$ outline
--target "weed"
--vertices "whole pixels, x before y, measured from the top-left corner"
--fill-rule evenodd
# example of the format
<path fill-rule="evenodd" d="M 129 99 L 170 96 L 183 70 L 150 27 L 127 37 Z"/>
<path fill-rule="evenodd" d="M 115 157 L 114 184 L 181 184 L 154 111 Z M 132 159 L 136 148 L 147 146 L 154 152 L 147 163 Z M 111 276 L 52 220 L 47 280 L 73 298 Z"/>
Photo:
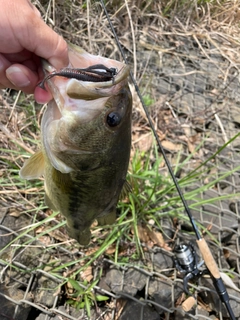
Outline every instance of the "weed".
<path fill-rule="evenodd" d="M 98 279 L 94 281 L 90 284 L 88 284 L 87 280 L 86 280 L 81 283 L 73 279 L 69 278 L 68 282 L 74 290 L 74 292 L 72 293 L 68 293 L 68 297 L 67 304 L 73 306 L 77 309 L 85 309 L 88 317 L 91 318 L 91 307 L 95 305 L 97 308 L 96 303 L 108 300 L 109 298 L 110 297 L 98 294 L 95 294 L 93 290 L 94 288 L 97 284 L 99 280 L 100 279 Z"/>

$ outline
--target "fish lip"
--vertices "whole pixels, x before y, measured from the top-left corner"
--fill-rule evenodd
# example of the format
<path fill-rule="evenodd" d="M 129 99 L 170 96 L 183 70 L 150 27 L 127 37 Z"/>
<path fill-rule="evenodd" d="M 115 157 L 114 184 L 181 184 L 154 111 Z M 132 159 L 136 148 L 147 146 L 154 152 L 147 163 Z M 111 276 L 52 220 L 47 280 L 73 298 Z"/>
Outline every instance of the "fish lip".
<path fill-rule="evenodd" d="M 130 71 L 130 66 L 125 64 L 123 64 L 122 68 L 118 71 L 116 75 L 113 76 L 113 78 L 107 81 L 95 82 L 80 80 L 72 78 L 68 78 L 66 90 L 68 93 L 68 89 L 70 92 L 72 88 L 72 86 L 76 86 L 77 83 L 83 84 L 80 87 L 83 85 L 86 87 L 86 85 L 87 85 L 89 89 L 93 89 L 97 90 L 110 88 L 120 83 L 126 79 L 129 75 Z M 43 62 L 42 62 L 45 75 L 47 78 L 49 74 L 56 71 L 48 62 L 44 60 Z M 48 85 L 55 81 L 51 78 L 47 80 L 46 81 Z M 53 78 L 60 77 L 64 78 L 64 76 L 61 76 L 57 75 Z M 41 83 L 44 84 L 45 80 L 44 79 Z M 51 84 L 50 87 L 51 89 Z"/>
<path fill-rule="evenodd" d="M 127 79 L 131 68 L 127 65 L 123 65 L 121 69 L 113 79 L 113 80 L 101 82 L 89 82 L 81 81 L 74 79 L 70 79 L 67 83 L 66 88 L 66 92 L 69 97 L 77 99 L 77 96 L 83 94 L 86 100 L 96 99 L 100 97 L 108 97 L 117 94 L 123 87 L 127 85 L 128 81 Z"/>
<path fill-rule="evenodd" d="M 68 98 L 73 99 L 93 100 L 102 97 L 108 97 L 117 94 L 128 82 L 128 78 L 130 71 L 130 66 L 118 61 L 99 56 L 92 55 L 81 49 L 76 52 L 76 48 L 69 46 L 69 55 L 70 63 L 67 68 L 80 69 L 85 69 L 95 65 L 101 64 L 109 68 L 113 68 L 117 70 L 116 76 L 114 74 L 111 80 L 96 82 L 79 80 L 75 78 L 67 78 L 63 76 L 55 75 L 48 79 L 46 79 L 51 73 L 63 70 L 57 70 L 52 66 L 46 60 L 42 60 L 42 66 L 46 77 L 39 85 L 44 88 L 45 79 L 49 89 L 58 105 L 60 110 L 62 110 L 64 101 L 63 93 L 64 91 L 64 96 L 68 96 Z M 64 86 L 64 90 L 59 88 Z"/>
<path fill-rule="evenodd" d="M 117 70 L 117 74 L 113 75 L 112 79 L 106 81 L 96 82 L 86 81 L 75 79 L 71 82 L 87 83 L 88 87 L 98 90 L 99 89 L 109 88 L 120 83 L 128 77 L 130 73 L 130 66 L 126 64 L 122 63 L 118 61 L 102 57 L 92 55 L 84 51 L 83 50 L 82 54 L 85 58 L 75 66 L 70 62 L 67 68 L 78 69 L 76 68 L 82 69 L 90 67 L 96 64 L 100 64 L 100 63 L 104 65 L 108 68 L 113 68 Z M 54 72 L 59 72 L 46 60 L 42 58 L 42 68 L 45 74 L 45 78 L 50 74 Z M 93 61 L 94 57 L 97 61 L 95 61 L 91 64 L 86 64 L 86 59 L 87 61 L 88 55 Z M 57 75 L 45 82 L 49 83 L 54 82 L 55 77 L 60 77 Z M 43 88 L 45 80 L 44 79 L 40 84 Z M 71 84 L 67 86 L 71 89 Z M 64 68 L 58 71 L 64 70 Z M 59 76 L 63 78 L 64 76 Z M 68 79 L 71 80 L 71 78 Z M 71 52 L 71 47 L 70 50 Z"/>

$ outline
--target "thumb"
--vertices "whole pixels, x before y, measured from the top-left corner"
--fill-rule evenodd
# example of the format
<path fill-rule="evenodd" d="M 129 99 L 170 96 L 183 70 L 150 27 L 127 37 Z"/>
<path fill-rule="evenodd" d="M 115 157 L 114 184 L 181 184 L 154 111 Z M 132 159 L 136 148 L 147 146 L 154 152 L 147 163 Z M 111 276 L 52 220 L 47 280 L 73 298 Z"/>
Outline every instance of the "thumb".
<path fill-rule="evenodd" d="M 34 53 L 38 56 L 47 60 L 57 69 L 67 66 L 69 62 L 67 45 L 63 38 L 55 32 L 42 20 L 39 12 L 35 6 L 28 0 L 8 1 L 0 0 L 0 30 L 1 28 L 0 41 L 1 45 L 0 52 L 8 54 L 13 53 L 22 52 L 24 49 Z"/>
<path fill-rule="evenodd" d="M 66 42 L 64 39 L 48 26 L 47 26 L 43 20 L 39 17 L 33 25 L 30 36 L 31 39 L 26 44 L 25 48 L 35 53 L 36 55 L 45 59 L 54 67 L 58 69 L 65 67 L 69 64 L 68 51 L 68 47 Z M 33 48 L 26 48 L 32 43 Z"/>
<path fill-rule="evenodd" d="M 50 64 L 57 69 L 67 66 L 69 62 L 68 55 L 68 49 L 66 41 L 46 24 L 42 19 L 38 10 L 29 1 L 23 0 L 18 0 L 17 2 L 13 1 L 11 6 L 5 3 L 5 6 L 9 7 L 6 15 L 10 17 L 9 22 L 13 31 L 13 41 L 8 41 L 5 45 L 5 47 L 12 47 L 10 51 L 5 50 L 6 53 L 21 51 L 25 49 L 44 59 L 48 60 Z M 19 49 L 17 51 L 16 49 L 18 45 Z M 1 3 L 4 0 L 0 0 Z"/>

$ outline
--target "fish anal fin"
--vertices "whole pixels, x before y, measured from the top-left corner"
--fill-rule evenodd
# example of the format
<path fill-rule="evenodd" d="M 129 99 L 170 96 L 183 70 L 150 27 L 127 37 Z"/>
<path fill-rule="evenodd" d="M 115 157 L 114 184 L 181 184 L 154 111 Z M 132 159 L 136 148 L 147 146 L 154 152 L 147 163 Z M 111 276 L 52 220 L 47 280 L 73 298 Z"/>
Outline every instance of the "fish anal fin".
<path fill-rule="evenodd" d="M 43 175 L 44 171 L 44 158 L 43 154 L 41 150 L 39 150 L 28 159 L 25 162 L 19 173 L 21 178 L 29 180 L 38 178 Z"/>
<path fill-rule="evenodd" d="M 97 218 L 97 220 L 100 226 L 101 225 L 111 225 L 115 223 L 116 219 L 116 211 L 114 211 L 116 210 L 112 211 L 106 215 L 102 216 Z"/>
<path fill-rule="evenodd" d="M 55 206 L 54 206 L 52 202 L 46 193 L 45 194 L 44 198 L 45 202 L 46 206 L 47 206 L 54 211 L 58 211 Z"/>

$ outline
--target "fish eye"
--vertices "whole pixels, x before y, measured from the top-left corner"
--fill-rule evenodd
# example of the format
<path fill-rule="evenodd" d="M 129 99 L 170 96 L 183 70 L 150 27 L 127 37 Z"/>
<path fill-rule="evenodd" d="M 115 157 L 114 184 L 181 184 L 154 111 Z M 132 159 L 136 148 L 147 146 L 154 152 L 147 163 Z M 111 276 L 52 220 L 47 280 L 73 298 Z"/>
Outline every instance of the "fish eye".
<path fill-rule="evenodd" d="M 121 121 L 121 117 L 119 113 L 117 112 L 110 112 L 107 116 L 106 120 L 108 125 L 111 127 L 115 127 L 119 125 Z"/>

